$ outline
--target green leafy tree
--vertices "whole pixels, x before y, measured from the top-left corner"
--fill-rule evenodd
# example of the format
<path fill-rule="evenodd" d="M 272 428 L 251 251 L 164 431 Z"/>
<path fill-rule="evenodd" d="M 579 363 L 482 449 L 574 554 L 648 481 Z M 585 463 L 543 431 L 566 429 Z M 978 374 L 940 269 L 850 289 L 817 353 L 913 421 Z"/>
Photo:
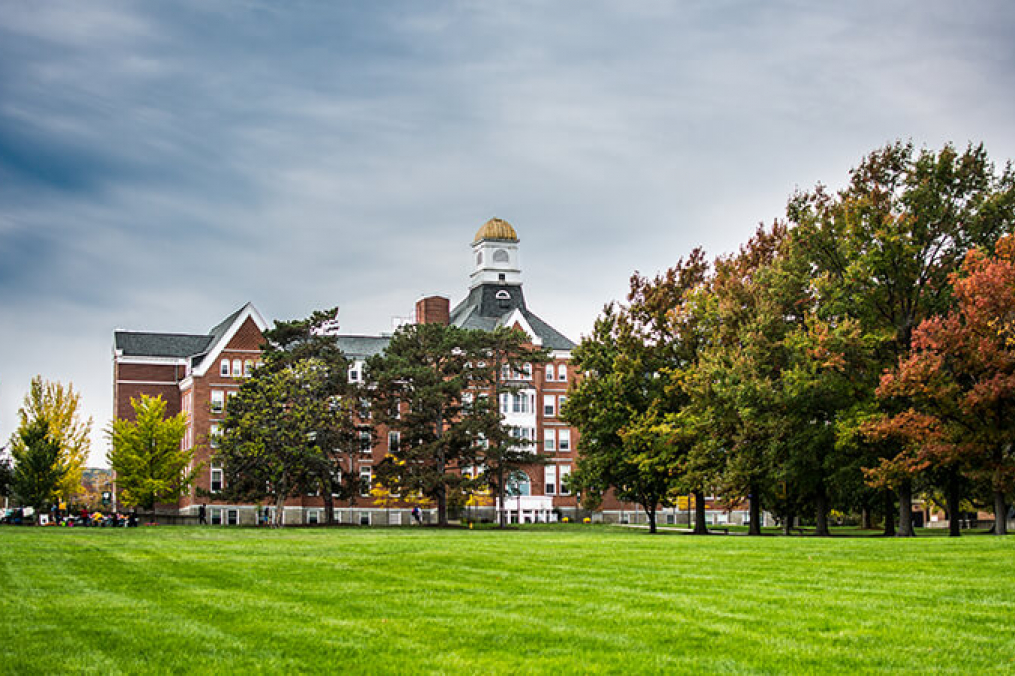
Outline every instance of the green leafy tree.
<path fill-rule="evenodd" d="M 401 441 L 391 460 L 378 465 L 378 473 L 410 493 L 419 493 L 436 501 L 439 525 L 447 526 L 449 496 L 462 494 L 464 485 L 472 480 L 462 474 L 463 468 L 476 466 L 480 458 L 480 436 L 490 429 L 491 408 L 466 405 L 470 396 L 476 397 L 489 386 L 489 365 L 485 362 L 487 342 L 485 332 L 432 323 L 404 326 L 395 332 L 385 352 L 370 358 L 367 363 L 366 376 L 371 388 L 375 421 L 400 432 Z"/>
<path fill-rule="evenodd" d="M 571 386 L 562 418 L 578 429 L 582 442 L 576 470 L 571 477 L 572 485 L 582 496 L 583 502 L 596 502 L 611 488 L 619 499 L 636 502 L 644 508 L 649 520 L 650 533 L 656 532 L 656 514 L 659 507 L 668 505 L 676 484 L 677 472 L 675 465 L 665 459 L 667 440 L 659 406 L 660 395 L 664 386 L 657 371 L 640 358 L 640 339 L 634 335 L 634 327 L 624 311 L 610 303 L 596 321 L 592 333 L 575 348 L 571 359 L 576 369 L 584 374 L 580 381 Z"/>
<path fill-rule="evenodd" d="M 864 371 L 870 380 L 853 407 L 855 419 L 840 423 L 840 436 L 854 439 L 875 410 L 889 416 L 901 413 L 890 401 L 875 399 L 878 375 L 909 352 L 914 329 L 926 318 L 946 311 L 952 302 L 948 278 L 972 247 L 989 247 L 1015 224 L 1015 170 L 1010 164 L 998 174 L 982 146 L 970 146 L 962 153 L 949 145 L 937 152 L 926 150 L 916 151 L 911 143 L 895 143 L 871 153 L 851 173 L 849 186 L 833 195 L 820 185 L 814 190 L 793 196 L 786 212 L 798 247 L 812 267 L 818 313 L 826 322 L 850 318 L 857 321 L 875 349 L 872 366 Z M 912 481 L 918 478 L 896 471 L 908 464 L 902 461 L 892 473 L 899 497 L 900 535 L 912 535 Z M 875 468 L 900 448 L 889 437 L 874 443 L 851 444 L 855 453 L 863 454 L 853 463 Z M 888 514 L 885 530 L 892 530 Z"/>
<path fill-rule="evenodd" d="M 166 418 L 166 403 L 162 398 L 143 395 L 138 399 L 131 399 L 136 420 L 114 419 L 109 432 L 111 447 L 106 456 L 115 475 L 122 503 L 128 506 L 139 506 L 150 512 L 158 502 L 174 502 L 187 493 L 194 479 L 195 470 L 192 466 L 194 449 L 185 450 L 180 446 L 187 427 L 186 413 L 182 413 Z"/>
<path fill-rule="evenodd" d="M 14 465 L 12 479 L 12 490 L 20 504 L 30 506 L 41 511 L 56 498 L 66 471 L 59 461 L 61 450 L 59 441 L 50 432 L 49 427 L 45 420 L 36 419 L 24 424 L 15 435 L 17 443 L 13 445 Z"/>
<path fill-rule="evenodd" d="M 82 474 L 88 458 L 92 420 L 80 420 L 80 394 L 74 391 L 73 385 L 65 386 L 61 383 L 46 381 L 39 375 L 32 380 L 23 405 L 19 410 L 19 431 L 38 421 L 45 422 L 51 437 L 59 444 L 60 451 L 56 460 L 61 478 L 57 491 L 66 500 L 80 491 Z M 17 451 L 23 450 L 23 441 L 18 433 L 12 439 L 12 450 Z"/>

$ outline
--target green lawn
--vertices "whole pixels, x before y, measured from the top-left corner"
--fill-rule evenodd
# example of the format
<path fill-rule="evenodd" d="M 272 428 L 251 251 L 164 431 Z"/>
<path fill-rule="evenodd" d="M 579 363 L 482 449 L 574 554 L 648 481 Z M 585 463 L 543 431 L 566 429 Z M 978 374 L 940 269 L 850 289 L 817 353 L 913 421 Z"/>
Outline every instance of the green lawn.
<path fill-rule="evenodd" d="M 574 525 L 506 531 L 411 529 L 254 530 L 221 528 L 61 529 L 0 527 L 0 669 L 7 673 L 136 672 L 548 673 L 561 672 L 664 673 L 906 672 L 1015 673 L 1015 540 L 981 536 L 913 539 L 651 536 L 639 530 Z"/>

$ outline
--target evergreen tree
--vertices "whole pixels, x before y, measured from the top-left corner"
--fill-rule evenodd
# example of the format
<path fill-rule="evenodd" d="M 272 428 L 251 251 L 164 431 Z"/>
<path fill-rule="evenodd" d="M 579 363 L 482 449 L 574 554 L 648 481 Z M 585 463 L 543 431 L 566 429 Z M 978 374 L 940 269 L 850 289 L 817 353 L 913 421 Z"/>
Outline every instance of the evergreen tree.
<path fill-rule="evenodd" d="M 13 492 L 20 504 L 34 507 L 37 511 L 41 511 L 56 498 L 66 471 L 59 461 L 61 449 L 59 441 L 51 435 L 48 424 L 43 420 L 38 419 L 24 423 L 16 434 L 17 443 L 13 445 L 14 465 L 11 486 Z"/>

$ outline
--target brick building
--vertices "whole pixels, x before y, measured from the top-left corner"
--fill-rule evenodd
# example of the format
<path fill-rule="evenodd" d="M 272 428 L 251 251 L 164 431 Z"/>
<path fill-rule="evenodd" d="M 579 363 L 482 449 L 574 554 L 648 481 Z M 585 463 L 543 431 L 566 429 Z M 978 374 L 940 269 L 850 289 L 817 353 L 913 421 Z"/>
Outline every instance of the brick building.
<path fill-rule="evenodd" d="M 512 477 L 506 504 L 480 508 L 481 515 L 493 519 L 495 510 L 505 509 L 511 522 L 551 521 L 576 514 L 576 498 L 568 492 L 567 479 L 575 465 L 579 440 L 576 430 L 561 421 L 559 414 L 575 375 L 569 361 L 575 344 L 528 308 L 523 291 L 518 235 L 509 223 L 493 218 L 479 229 L 472 244 L 473 267 L 467 296 L 452 308 L 448 298 L 433 295 L 416 302 L 415 321 L 419 323 L 448 323 L 470 329 L 492 330 L 500 326 L 519 327 L 531 338 L 533 345 L 547 349 L 552 359 L 544 365 L 525 368 L 516 380 L 517 392 L 502 395 L 500 405 L 507 423 L 544 455 L 545 464 L 526 468 Z M 177 334 L 119 331 L 114 332 L 114 414 L 121 418 L 133 418 L 130 399 L 141 394 L 160 395 L 168 402 L 168 413 L 188 412 L 189 424 L 183 444 L 195 448 L 195 461 L 205 463 L 190 495 L 163 508 L 194 517 L 200 504 L 207 504 L 209 521 L 224 524 L 256 523 L 259 504 L 227 504 L 213 498 L 222 486 L 222 472 L 209 461 L 230 397 L 258 363 L 266 321 L 249 302 L 205 334 Z M 410 504 L 381 508 L 365 493 L 352 501 L 335 502 L 335 516 L 340 522 L 361 524 L 408 523 Z M 349 380 L 361 382 L 366 359 L 385 350 L 390 337 L 383 335 L 338 335 L 338 343 L 350 363 Z M 359 475 L 368 486 L 373 475 L 372 467 L 384 457 L 395 433 L 380 429 L 371 448 L 365 433 L 363 453 L 351 454 L 344 471 Z M 286 524 L 323 522 L 323 500 L 316 495 L 288 500 L 284 517 Z M 600 515 L 611 521 L 639 521 L 637 508 L 606 497 Z M 677 523 L 677 513 L 671 509 L 659 521 Z M 723 521 L 716 507 L 714 520 Z"/>

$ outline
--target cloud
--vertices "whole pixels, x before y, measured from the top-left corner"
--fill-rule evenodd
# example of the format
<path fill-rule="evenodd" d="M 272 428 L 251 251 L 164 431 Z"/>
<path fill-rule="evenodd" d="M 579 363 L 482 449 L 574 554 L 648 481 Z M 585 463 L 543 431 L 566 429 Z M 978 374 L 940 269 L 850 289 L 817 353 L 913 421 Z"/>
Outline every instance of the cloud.
<path fill-rule="evenodd" d="M 20 396 L 34 373 L 76 382 L 99 428 L 110 418 L 110 341 L 114 327 L 203 332 L 249 299 L 268 317 L 289 318 L 340 304 L 343 329 L 362 332 L 388 330 L 391 316 L 408 315 L 417 296 L 437 292 L 459 299 L 466 290 L 471 235 L 490 216 L 506 217 L 520 231 L 527 296 L 539 314 L 573 337 L 587 330 L 604 302 L 623 295 L 631 271 L 656 272 L 701 243 L 713 254 L 737 248 L 759 222 L 779 215 L 792 189 L 822 181 L 836 186 L 864 153 L 899 136 L 932 146 L 983 139 L 994 158 L 1015 157 L 1012 9 L 1007 3 L 890 5 L 868 2 L 828 7 L 806 3 L 642 2 L 367 4 L 237 2 L 154 4 L 98 2 L 4 3 L 0 10 L 0 315 L 0 423 L 0 436 L 11 433 Z"/>

